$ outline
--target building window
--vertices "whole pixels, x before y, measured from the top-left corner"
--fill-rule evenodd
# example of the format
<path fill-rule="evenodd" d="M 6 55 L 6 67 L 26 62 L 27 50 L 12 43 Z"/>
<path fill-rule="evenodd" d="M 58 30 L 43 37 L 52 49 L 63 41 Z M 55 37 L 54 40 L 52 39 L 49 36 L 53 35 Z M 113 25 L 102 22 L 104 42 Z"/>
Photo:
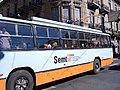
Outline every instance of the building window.
<path fill-rule="evenodd" d="M 57 22 L 59 18 L 57 17 L 59 17 L 58 12 L 58 8 L 56 7 L 52 7 L 51 10 L 51 17 L 53 20 L 57 20 Z"/>
<path fill-rule="evenodd" d="M 75 21 L 78 25 L 79 24 L 81 16 L 81 8 L 79 7 L 75 7 Z"/>
<path fill-rule="evenodd" d="M 90 21 L 89 28 L 94 28 L 95 19 L 94 14 L 94 12 L 92 11 L 89 12 L 90 16 Z"/>
<path fill-rule="evenodd" d="M 70 7 L 69 6 L 65 6 L 64 8 L 63 6 L 63 12 L 62 19 L 63 21 L 70 20 Z"/>
<path fill-rule="evenodd" d="M 94 23 L 94 12 L 91 12 L 90 10 L 90 23 Z"/>
<path fill-rule="evenodd" d="M 117 4 L 115 4 L 115 11 L 117 11 Z"/>
<path fill-rule="evenodd" d="M 108 1 L 109 7 L 111 10 L 111 0 Z"/>

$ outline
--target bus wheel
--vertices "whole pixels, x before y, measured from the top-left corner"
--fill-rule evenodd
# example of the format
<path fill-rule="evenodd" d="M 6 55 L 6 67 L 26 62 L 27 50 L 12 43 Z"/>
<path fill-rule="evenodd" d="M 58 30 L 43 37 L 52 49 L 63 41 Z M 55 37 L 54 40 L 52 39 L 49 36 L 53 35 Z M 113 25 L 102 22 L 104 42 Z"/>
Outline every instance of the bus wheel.
<path fill-rule="evenodd" d="M 13 72 L 8 79 L 7 84 L 7 90 L 33 90 L 34 86 L 34 81 L 32 76 L 28 71 L 24 70 L 19 70 L 14 72 Z"/>
<path fill-rule="evenodd" d="M 100 60 L 99 59 L 95 59 L 94 62 L 93 66 L 93 70 L 94 74 L 100 73 L 99 72 L 101 67 Z"/>

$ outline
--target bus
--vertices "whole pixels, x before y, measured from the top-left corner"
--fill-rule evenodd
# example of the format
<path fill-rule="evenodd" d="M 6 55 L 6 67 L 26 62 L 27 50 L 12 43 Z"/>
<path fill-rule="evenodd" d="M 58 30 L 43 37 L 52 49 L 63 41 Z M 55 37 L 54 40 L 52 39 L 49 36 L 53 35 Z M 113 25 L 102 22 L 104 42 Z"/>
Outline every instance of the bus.
<path fill-rule="evenodd" d="M 31 90 L 35 89 L 36 86 L 45 84 L 54 81 L 69 77 L 75 75 L 92 70 L 96 75 L 99 72 L 101 67 L 107 66 L 113 62 L 113 53 L 111 45 L 111 39 L 109 34 L 105 33 L 103 33 L 99 30 L 97 30 L 93 29 L 65 23 L 54 21 L 36 17 L 33 17 L 29 20 L 25 20 L 5 17 L 1 16 L 0 19 L 0 89 L 3 90 Z"/>

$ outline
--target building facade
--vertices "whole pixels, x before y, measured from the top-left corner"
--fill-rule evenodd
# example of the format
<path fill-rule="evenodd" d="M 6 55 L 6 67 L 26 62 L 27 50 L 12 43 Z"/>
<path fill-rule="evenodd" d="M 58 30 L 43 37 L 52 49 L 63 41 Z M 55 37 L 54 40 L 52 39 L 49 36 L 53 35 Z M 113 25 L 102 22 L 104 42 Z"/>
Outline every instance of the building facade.
<path fill-rule="evenodd" d="M 108 22 L 110 21 L 108 20 L 116 16 L 112 15 L 112 17 L 109 17 L 109 13 L 113 11 L 120 11 L 120 0 L 2 0 L 4 1 L 0 2 L 0 12 L 3 16 L 12 17 L 16 18 L 27 19 L 33 16 L 35 16 L 50 19 L 62 22 L 69 23 L 82 26 L 85 27 L 94 28 L 100 30 L 101 30 L 104 32 L 109 33 L 112 35 L 117 35 L 120 41 L 120 25 L 119 21 L 120 20 Z M 119 19 L 120 17 L 120 16 L 118 17 Z"/>
<path fill-rule="evenodd" d="M 120 26 L 118 22 L 109 22 L 108 17 L 108 13 L 112 11 L 116 11 L 120 10 L 120 1 L 118 0 L 3 0 L 0 4 L 0 13 L 4 16 L 18 18 L 26 19 L 32 17 L 30 16 L 35 16 L 45 18 L 54 20 L 62 22 L 66 22 L 73 21 L 70 23 L 74 24 L 92 28 L 101 29 L 101 28 L 105 30 L 105 32 L 112 33 L 116 33 L 120 28 Z"/>

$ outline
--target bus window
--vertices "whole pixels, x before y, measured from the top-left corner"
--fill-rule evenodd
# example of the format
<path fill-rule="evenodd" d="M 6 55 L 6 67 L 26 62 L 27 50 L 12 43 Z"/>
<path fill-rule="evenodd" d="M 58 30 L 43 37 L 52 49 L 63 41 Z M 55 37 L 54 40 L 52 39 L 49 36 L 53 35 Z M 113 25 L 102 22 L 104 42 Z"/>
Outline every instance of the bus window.
<path fill-rule="evenodd" d="M 68 30 L 61 30 L 61 34 L 62 36 L 60 37 L 65 38 L 69 38 L 69 35 Z"/>
<path fill-rule="evenodd" d="M 31 36 L 32 36 L 32 27 L 28 25 L 18 25 L 18 35 Z"/>
<path fill-rule="evenodd" d="M 108 43 L 107 36 L 103 35 L 102 35 L 100 39 L 101 39 L 101 46 L 104 47 L 108 47 Z"/>
<path fill-rule="evenodd" d="M 37 38 L 37 47 L 40 49 L 55 49 L 60 47 L 60 43 L 59 39 L 45 38 Z"/>
<path fill-rule="evenodd" d="M 64 48 L 68 48 L 68 44 L 67 40 L 62 40 L 62 47 Z"/>
<path fill-rule="evenodd" d="M 15 35 L 16 34 L 15 31 L 15 24 L 11 24 L 2 22 L 0 22 L 0 49 L 3 50 L 8 50 L 9 49 L 10 51 L 11 47 L 12 40 L 10 35 Z"/>
<path fill-rule="evenodd" d="M 70 31 L 70 38 L 73 39 L 77 39 L 77 32 L 75 31 Z"/>
<path fill-rule="evenodd" d="M 94 48 L 97 46 L 97 39 L 95 34 L 90 34 L 91 38 L 91 47 Z"/>
<path fill-rule="evenodd" d="M 11 49 L 11 41 L 12 41 L 10 36 L 4 36 L 2 35 L 4 34 L 0 35 L 0 49 L 2 50 L 6 50 Z"/>
<path fill-rule="evenodd" d="M 38 38 L 36 39 L 37 47 L 40 48 L 45 48 L 45 46 L 43 45 L 48 44 L 46 45 L 50 44 L 49 41 L 49 39 L 48 38 Z M 52 46 L 48 47 L 51 48 L 51 47 Z M 47 46 L 46 48 L 48 48 Z"/>
<path fill-rule="evenodd" d="M 47 33 L 47 28 L 46 27 L 38 26 L 40 27 L 36 27 L 37 36 L 43 37 L 47 37 L 48 36 Z"/>
<path fill-rule="evenodd" d="M 60 48 L 61 44 L 60 46 L 60 33 L 59 29 L 55 28 L 49 28 L 49 47 L 51 45 L 52 50 L 53 49 Z"/>
<path fill-rule="evenodd" d="M 79 39 L 83 40 L 85 37 L 83 32 L 79 32 L 78 37 Z"/>
<path fill-rule="evenodd" d="M 49 28 L 49 37 L 59 37 L 59 30 L 55 28 Z"/>
<path fill-rule="evenodd" d="M 88 41 L 84 40 L 80 40 L 80 48 L 90 48 L 90 43 Z"/>
<path fill-rule="evenodd" d="M 61 40 L 57 39 L 50 38 L 49 41 L 49 45 L 51 45 L 51 48 L 54 49 L 60 48 L 61 44 L 60 46 L 60 41 Z"/>
<path fill-rule="evenodd" d="M 70 49 L 74 48 L 72 49 L 78 48 L 78 41 L 76 40 L 63 40 L 62 47 L 65 48 L 72 48 Z"/>
<path fill-rule="evenodd" d="M 63 40 L 62 43 L 63 41 L 62 46 L 64 48 L 71 48 L 72 45 L 71 40 Z"/>
<path fill-rule="evenodd" d="M 78 48 L 78 41 L 76 40 L 71 40 L 71 44 L 70 42 L 71 48 L 75 48 L 73 49 Z"/>
<path fill-rule="evenodd" d="M 108 43 L 108 47 L 111 47 L 111 40 L 110 36 L 107 36 Z"/>
<path fill-rule="evenodd" d="M 12 24 L 4 22 L 0 22 L 0 31 L 4 30 L 2 31 L 6 30 L 10 35 L 16 35 L 15 26 L 15 24 Z"/>
<path fill-rule="evenodd" d="M 91 46 L 90 33 L 85 33 L 87 32 L 82 33 L 84 32 L 79 32 L 79 36 L 78 34 L 79 38 L 79 45 L 77 45 L 81 48 L 91 48 L 92 44 Z"/>
<path fill-rule="evenodd" d="M 42 49 L 52 49 L 60 47 L 59 34 L 59 30 L 55 28 L 50 28 L 48 29 L 49 33 L 49 35 L 47 35 L 47 27 L 38 27 L 36 28 L 37 34 L 36 40 L 37 46 L 37 48 Z"/>
<path fill-rule="evenodd" d="M 34 48 L 33 45 L 34 47 L 33 42 L 33 38 L 31 37 L 12 37 L 12 40 L 11 49 L 15 49 L 20 50 L 18 49 L 22 50 L 21 49 L 23 50 L 26 49 L 33 49 Z"/>
<path fill-rule="evenodd" d="M 85 38 L 86 40 L 90 40 L 90 33 L 85 33 Z"/>

